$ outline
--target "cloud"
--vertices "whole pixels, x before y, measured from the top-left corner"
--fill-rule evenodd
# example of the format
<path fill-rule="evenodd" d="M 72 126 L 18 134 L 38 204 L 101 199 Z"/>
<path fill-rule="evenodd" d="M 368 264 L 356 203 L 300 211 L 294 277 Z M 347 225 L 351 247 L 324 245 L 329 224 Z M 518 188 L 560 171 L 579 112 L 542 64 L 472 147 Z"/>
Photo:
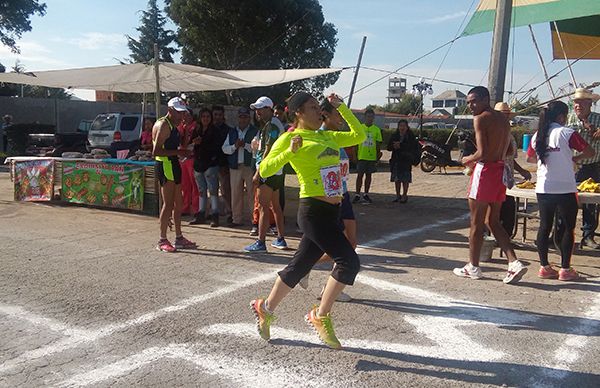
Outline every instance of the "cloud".
<path fill-rule="evenodd" d="M 463 18 L 468 13 L 465 11 L 460 11 L 454 13 L 441 16 L 427 18 L 427 19 L 407 21 L 407 24 L 438 24 L 457 19 Z"/>
<path fill-rule="evenodd" d="M 88 32 L 82 34 L 78 37 L 72 38 L 65 38 L 57 37 L 53 38 L 53 41 L 76 45 L 79 49 L 86 50 L 94 50 L 120 48 L 124 47 L 127 42 L 125 35 L 114 33 Z"/>
<path fill-rule="evenodd" d="M 52 51 L 47 47 L 38 43 L 30 41 L 20 41 L 18 44 L 22 53 L 18 54 L 13 53 L 5 46 L 0 45 L 0 55 L 1 61 L 8 72 L 18 59 L 27 70 L 36 70 L 68 66 L 66 62 L 56 58 Z"/>

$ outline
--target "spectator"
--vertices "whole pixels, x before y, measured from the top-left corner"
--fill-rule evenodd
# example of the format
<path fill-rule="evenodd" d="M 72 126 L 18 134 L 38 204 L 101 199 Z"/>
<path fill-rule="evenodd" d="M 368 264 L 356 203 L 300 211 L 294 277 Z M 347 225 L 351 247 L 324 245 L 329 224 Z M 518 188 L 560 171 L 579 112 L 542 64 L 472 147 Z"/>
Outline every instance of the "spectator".
<path fill-rule="evenodd" d="M 192 135 L 192 142 L 194 145 L 194 173 L 199 193 L 199 210 L 194 219 L 190 223 L 190 225 L 201 224 L 205 222 L 205 216 L 207 209 L 208 198 L 210 197 L 211 227 L 219 227 L 219 205 L 218 194 L 219 184 L 218 180 L 219 170 L 219 157 L 222 152 L 221 147 L 222 143 L 220 135 L 217 128 L 212 123 L 212 111 L 206 108 L 202 108 L 199 113 L 200 121 Z"/>
<path fill-rule="evenodd" d="M 198 212 L 199 202 L 199 193 L 194 174 L 194 161 L 193 157 L 185 157 L 180 159 L 182 170 L 182 185 L 181 183 L 183 201 L 182 206 L 182 215 L 195 214 Z M 193 151 L 194 146 L 191 142 L 192 136 L 197 124 L 192 110 L 190 107 L 182 122 L 178 127 L 183 148 Z"/>
<path fill-rule="evenodd" d="M 369 194 L 372 178 L 372 174 L 377 171 L 377 163 L 381 157 L 380 145 L 382 141 L 381 129 L 373 123 L 375 115 L 373 109 L 367 109 L 365 112 L 365 129 L 367 137 L 358 147 L 357 177 L 356 184 L 356 195 L 352 203 L 356 203 L 362 200 L 365 203 L 373 203 L 368 194 Z M 361 199 L 361 192 L 364 176 L 364 194 Z"/>
<path fill-rule="evenodd" d="M 572 97 L 574 101 L 574 108 L 575 114 L 570 117 L 568 122 L 568 126 L 575 129 L 581 136 L 595 151 L 595 156 L 581 160 L 581 165 L 576 177 L 576 181 L 581 182 L 591 177 L 595 182 L 600 182 L 600 114 L 591 112 L 591 108 L 592 104 L 600 99 L 600 95 L 595 94 L 584 88 L 578 88 Z M 583 205 L 583 237 L 580 244 L 580 248 L 600 249 L 600 245 L 594 240 L 595 232 L 598 226 L 598 206 L 594 204 Z"/>
<path fill-rule="evenodd" d="M 230 224 L 233 222 L 232 216 L 231 199 L 231 194 L 230 175 L 228 159 L 219 146 L 219 170 L 218 179 L 222 197 L 223 197 L 225 206 L 225 212 L 227 216 L 227 223 Z M 226 124 L 224 107 L 219 105 L 213 105 L 212 110 L 213 124 L 217 131 L 219 139 L 219 145 L 223 144 L 231 129 L 231 127 Z"/>
<path fill-rule="evenodd" d="M 143 129 L 141 134 L 140 143 L 140 148 L 143 150 L 152 150 L 152 129 L 154 124 L 154 120 L 148 117 L 144 119 Z"/>
<path fill-rule="evenodd" d="M 558 101 L 553 101 L 540 113 L 539 128 L 533 138 L 527 153 L 528 161 L 538 165 L 536 191 L 537 200 L 539 205 L 540 221 L 536 243 L 541 266 L 538 272 L 538 277 L 546 279 L 557 278 L 564 281 L 577 280 L 579 275 L 571 266 L 571 258 L 574 245 L 574 232 L 578 210 L 577 187 L 572 167 L 573 162 L 577 163 L 582 160 L 586 160 L 594 155 L 595 151 L 579 134 L 572 129 L 564 126 L 567 120 L 568 107 L 565 103 Z M 564 230 L 559 241 L 561 257 L 561 268 L 559 272 L 553 269 L 548 260 L 548 253 L 549 237 L 552 227 L 554 218 L 557 210 Z M 573 149 L 581 153 L 573 158 Z"/>
<path fill-rule="evenodd" d="M 419 144 L 415 136 L 409 128 L 407 120 L 402 119 L 398 123 L 398 129 L 390 137 L 387 147 L 388 151 L 392 151 L 390 162 L 390 168 L 391 174 L 390 181 L 395 183 L 396 197 L 393 202 L 407 203 L 408 198 L 407 196 L 409 185 L 412 181 L 412 166 L 415 160 L 418 160 L 420 153 Z M 400 193 L 402 186 L 402 196 Z"/>
<path fill-rule="evenodd" d="M 246 191 L 246 208 L 249 215 L 254 202 L 254 194 L 252 181 L 254 174 L 251 143 L 258 131 L 257 128 L 250 123 L 250 110 L 244 107 L 238 110 L 238 126 L 231 129 L 222 146 L 222 150 L 228 157 L 231 184 L 232 206 L 232 221 L 229 225 L 235 227 L 243 225 L 244 199 L 244 188 Z"/>

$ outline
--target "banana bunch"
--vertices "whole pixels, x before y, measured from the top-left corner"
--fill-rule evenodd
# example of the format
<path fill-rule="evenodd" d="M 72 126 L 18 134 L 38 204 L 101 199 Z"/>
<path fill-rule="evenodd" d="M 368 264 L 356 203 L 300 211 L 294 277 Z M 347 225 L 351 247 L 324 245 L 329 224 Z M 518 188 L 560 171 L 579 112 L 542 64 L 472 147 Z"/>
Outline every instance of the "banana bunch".
<path fill-rule="evenodd" d="M 535 189 L 536 185 L 535 183 L 528 180 L 525 181 L 516 185 L 517 188 L 524 189 Z"/>
<path fill-rule="evenodd" d="M 589 178 L 578 185 L 577 189 L 581 192 L 600 193 L 600 184 L 596 183 L 592 178 Z"/>

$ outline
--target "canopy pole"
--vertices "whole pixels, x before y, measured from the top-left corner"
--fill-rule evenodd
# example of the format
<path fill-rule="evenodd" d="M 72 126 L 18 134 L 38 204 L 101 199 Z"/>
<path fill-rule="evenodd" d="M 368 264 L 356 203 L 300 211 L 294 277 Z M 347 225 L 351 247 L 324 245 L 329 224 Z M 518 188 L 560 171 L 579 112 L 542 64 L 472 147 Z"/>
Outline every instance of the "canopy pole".
<path fill-rule="evenodd" d="M 145 91 L 142 95 L 142 107 L 141 111 L 142 123 L 142 129 L 143 131 L 144 119 L 146 114 L 146 110 L 147 98 Z"/>
<path fill-rule="evenodd" d="M 503 100 L 507 63 L 509 41 L 510 39 L 510 30 L 512 14 L 512 0 L 497 0 L 492 46 L 488 84 L 490 91 L 490 103 L 493 107 L 495 103 Z"/>
<path fill-rule="evenodd" d="M 359 55 L 357 64 L 352 83 L 347 105 L 349 108 L 351 105 L 352 99 L 360 67 L 365 46 L 367 37 L 363 35 L 363 38 Z"/>
<path fill-rule="evenodd" d="M 572 70 L 571 64 L 568 58 L 565 50 L 564 47 L 561 35 L 557 25 L 556 21 L 552 22 L 556 31 L 559 42 L 565 59 L 573 82 L 573 87 L 577 89 L 577 83 L 575 79 L 574 74 Z"/>
<path fill-rule="evenodd" d="M 154 61 L 155 83 L 156 86 L 155 91 L 155 112 L 157 120 L 160 115 L 160 108 L 161 104 L 160 97 L 160 92 L 159 69 L 159 59 L 158 44 L 154 42 Z"/>
<path fill-rule="evenodd" d="M 531 35 L 537 54 L 539 60 L 544 73 L 544 74 L 548 87 L 553 98 L 557 97 L 556 96 L 551 84 L 551 82 L 549 79 L 546 67 L 539 49 L 539 47 L 532 28 L 531 25 L 528 25 Z"/>

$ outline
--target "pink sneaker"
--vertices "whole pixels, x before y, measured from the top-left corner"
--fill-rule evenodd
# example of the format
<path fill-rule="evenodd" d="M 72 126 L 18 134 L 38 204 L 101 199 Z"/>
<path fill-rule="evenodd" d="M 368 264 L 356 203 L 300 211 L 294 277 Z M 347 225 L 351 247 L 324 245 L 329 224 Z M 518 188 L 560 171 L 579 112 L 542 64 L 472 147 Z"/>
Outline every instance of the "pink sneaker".
<path fill-rule="evenodd" d="M 561 268 L 559 272 L 558 280 L 565 281 L 571 281 L 579 279 L 579 276 L 577 272 L 572 268 L 567 269 Z"/>
<path fill-rule="evenodd" d="M 176 252 L 177 249 L 166 239 L 160 239 L 158 243 L 156 249 L 163 252 L 172 253 Z"/>
<path fill-rule="evenodd" d="M 558 271 L 557 271 L 549 265 L 547 267 L 541 266 L 538 272 L 538 277 L 544 279 L 557 279 L 559 275 Z"/>
<path fill-rule="evenodd" d="M 175 241 L 174 247 L 177 249 L 194 249 L 198 248 L 196 243 L 189 240 L 182 236 L 176 238 Z"/>

